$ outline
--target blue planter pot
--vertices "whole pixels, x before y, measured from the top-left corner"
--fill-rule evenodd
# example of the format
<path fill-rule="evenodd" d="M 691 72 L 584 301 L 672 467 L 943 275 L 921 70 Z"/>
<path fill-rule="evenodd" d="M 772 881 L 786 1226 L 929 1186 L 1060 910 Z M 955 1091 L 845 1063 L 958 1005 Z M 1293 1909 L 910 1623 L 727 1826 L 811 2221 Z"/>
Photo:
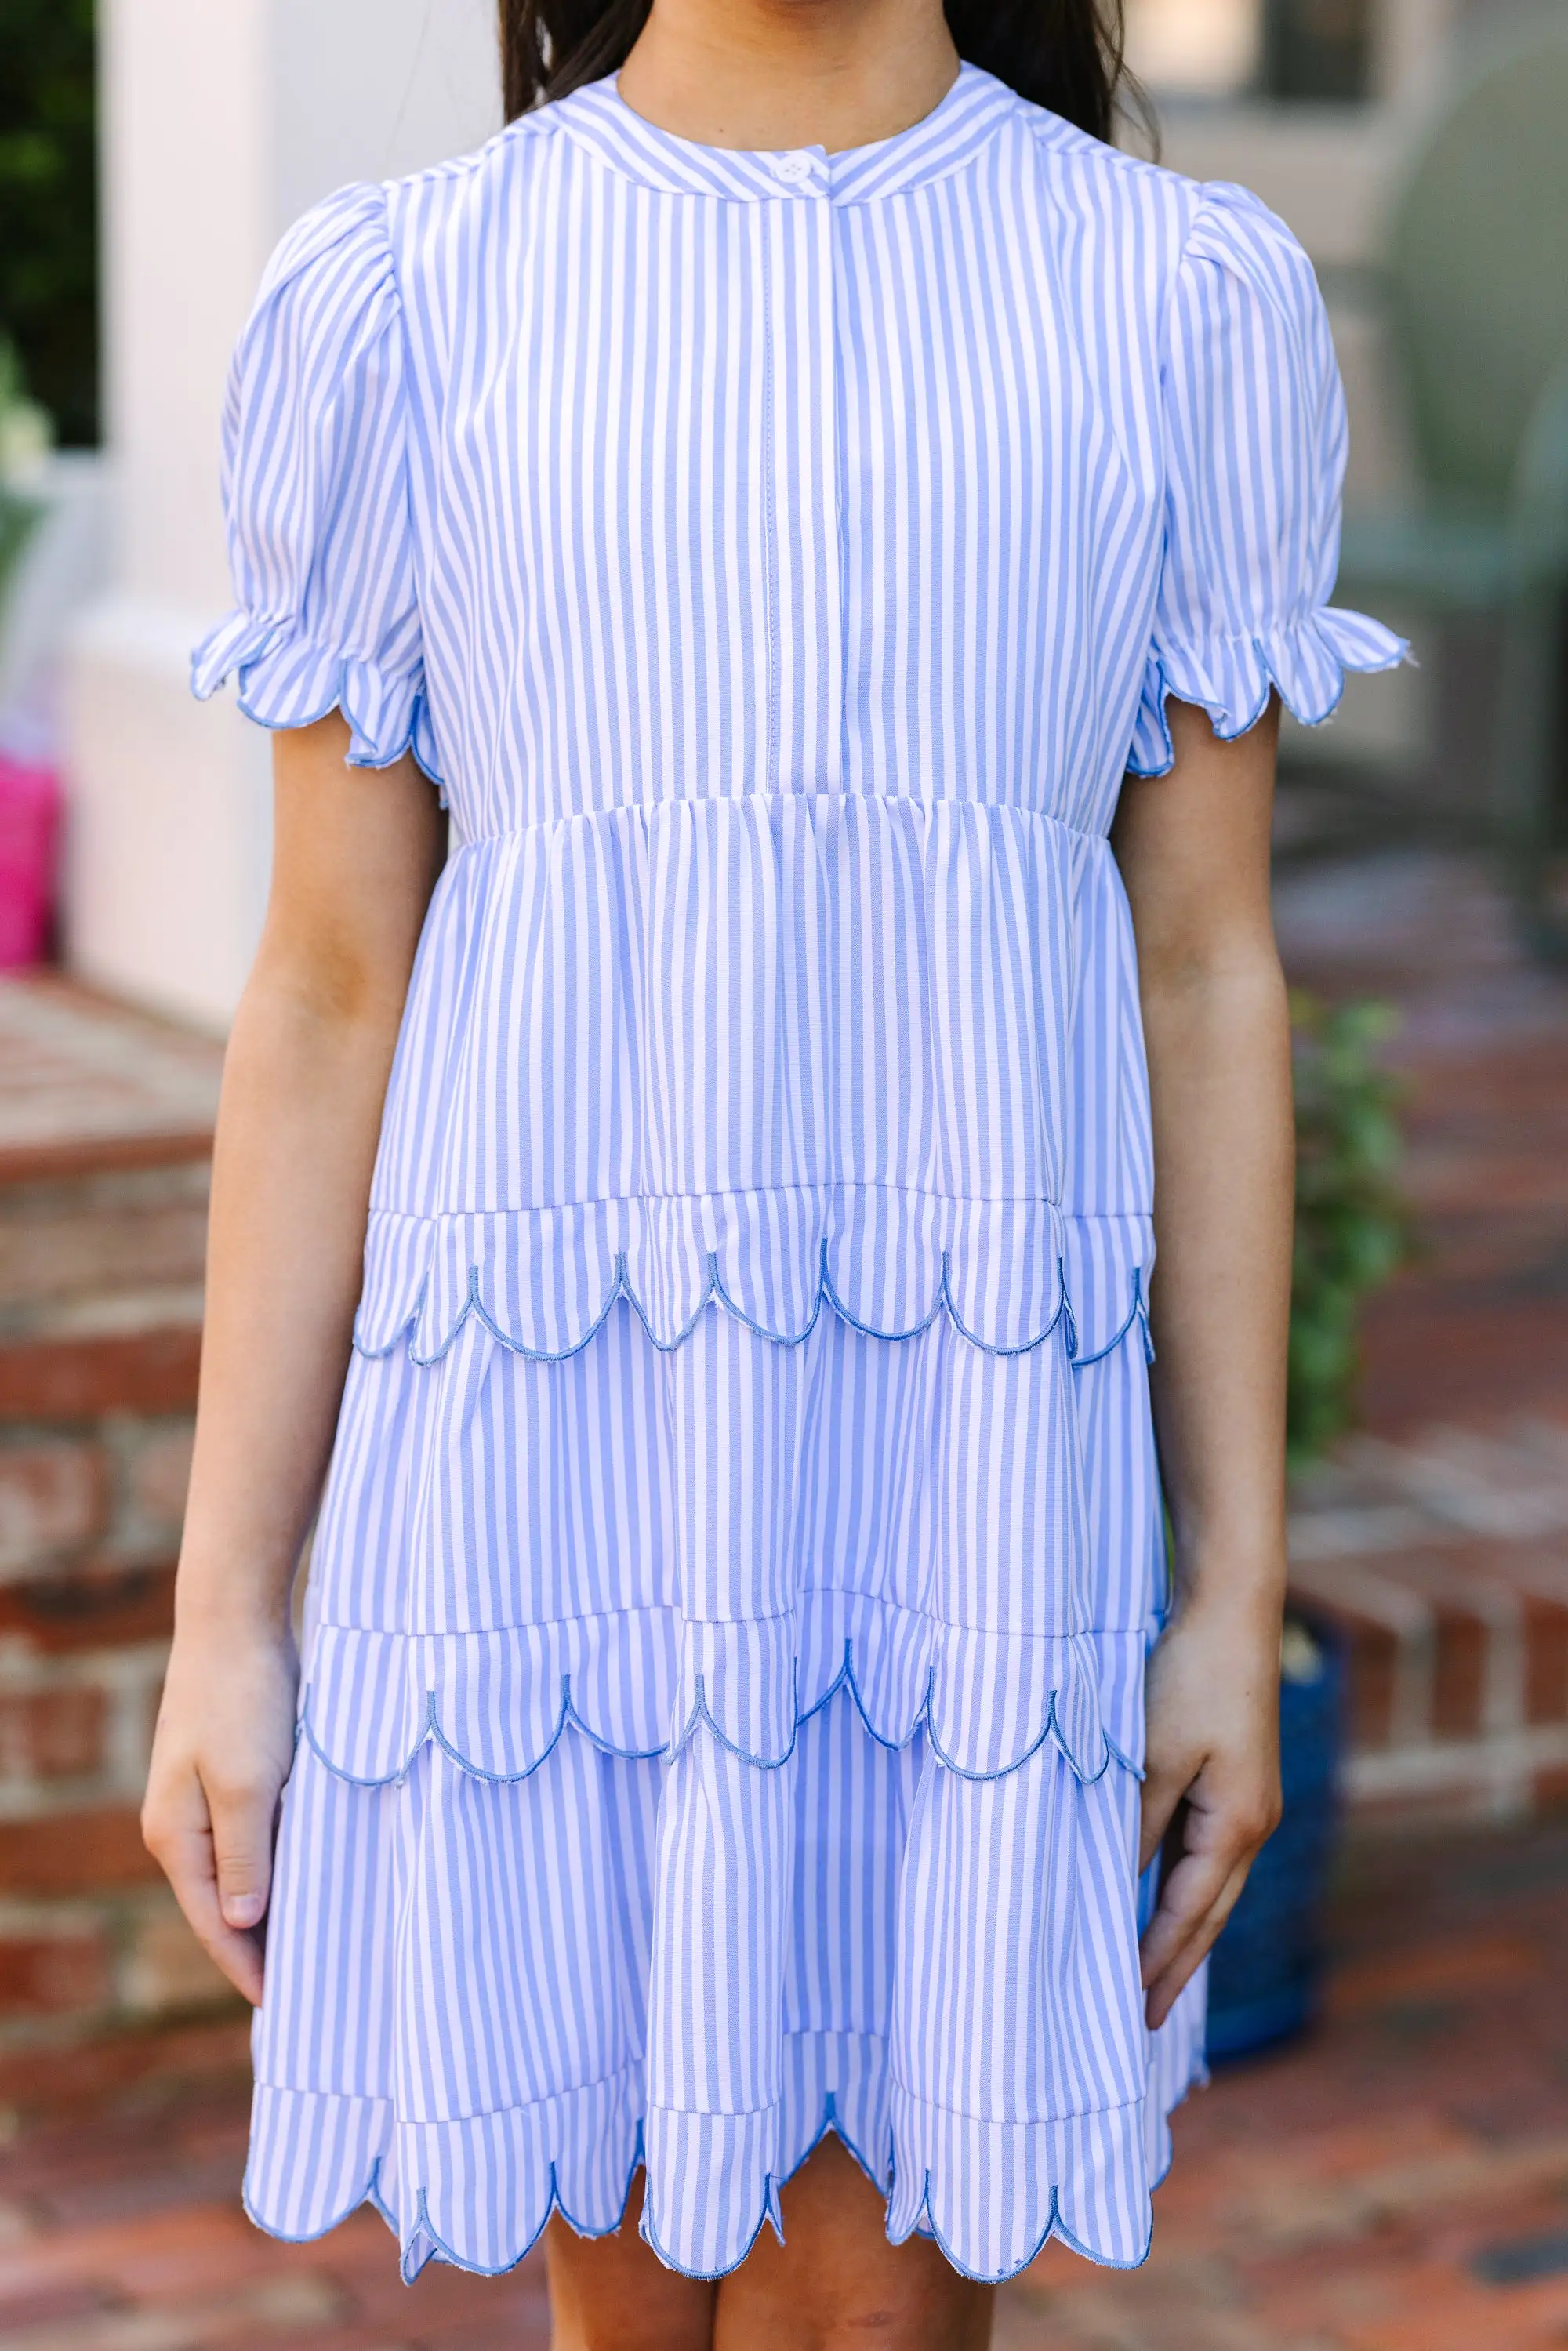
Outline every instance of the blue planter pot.
<path fill-rule="evenodd" d="M 1321 1624 L 1292 1616 L 1286 1630 L 1281 1705 L 1283 1810 L 1280 1826 L 1261 1852 L 1211 1957 L 1207 2049 L 1212 2063 L 1224 2063 L 1284 2041 L 1305 2028 L 1318 2007 L 1324 1967 L 1324 1916 L 1338 1813 L 1338 1770 L 1343 1727 L 1345 1669 L 1343 1651 L 1335 1636 Z"/>

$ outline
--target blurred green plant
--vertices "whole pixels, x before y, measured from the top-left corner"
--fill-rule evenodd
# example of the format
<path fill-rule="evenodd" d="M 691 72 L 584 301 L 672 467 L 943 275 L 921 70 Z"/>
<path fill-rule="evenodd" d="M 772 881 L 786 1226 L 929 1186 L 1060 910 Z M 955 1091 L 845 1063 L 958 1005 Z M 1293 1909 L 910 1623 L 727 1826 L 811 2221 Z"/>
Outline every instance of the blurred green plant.
<path fill-rule="evenodd" d="M 0 329 L 14 339 L 36 396 L 55 419 L 62 442 L 90 446 L 98 440 L 98 282 L 95 0 L 0 0 Z"/>
<path fill-rule="evenodd" d="M 1291 998 L 1296 1095 L 1297 1177 L 1288 1396 L 1288 1447 L 1293 1468 L 1319 1455 L 1354 1418 L 1362 1307 L 1366 1296 L 1387 1280 L 1411 1250 L 1412 1220 L 1396 1176 L 1404 1144 L 1397 1114 L 1400 1083 L 1383 1065 L 1378 1051 L 1398 1024 L 1393 1008 L 1372 1000 L 1330 1006 L 1307 993 L 1294 992 Z"/>
<path fill-rule="evenodd" d="M 40 503 L 29 494 L 28 483 L 47 455 L 52 437 L 50 421 L 46 412 L 28 398 L 15 345 L 0 331 L 0 609 L 3 612 L 11 580 L 21 555 L 43 513 Z"/>

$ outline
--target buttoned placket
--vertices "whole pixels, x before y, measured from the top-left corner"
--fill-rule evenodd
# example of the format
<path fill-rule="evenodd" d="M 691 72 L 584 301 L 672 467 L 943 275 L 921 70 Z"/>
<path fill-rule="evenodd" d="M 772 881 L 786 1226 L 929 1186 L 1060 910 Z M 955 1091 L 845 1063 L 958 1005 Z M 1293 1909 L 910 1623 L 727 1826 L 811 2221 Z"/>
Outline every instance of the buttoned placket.
<path fill-rule="evenodd" d="M 779 196 L 761 206 L 768 331 L 770 743 L 771 789 L 786 791 L 841 789 L 843 674 L 840 529 L 834 227 L 831 162 L 822 149 L 807 149 L 769 156 L 767 166 Z"/>

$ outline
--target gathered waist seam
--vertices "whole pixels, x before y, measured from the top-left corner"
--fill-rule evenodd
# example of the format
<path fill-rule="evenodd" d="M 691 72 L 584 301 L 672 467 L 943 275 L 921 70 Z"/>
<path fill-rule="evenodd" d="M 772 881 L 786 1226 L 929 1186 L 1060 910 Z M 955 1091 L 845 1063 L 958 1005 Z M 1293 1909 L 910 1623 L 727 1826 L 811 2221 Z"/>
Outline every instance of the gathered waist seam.
<path fill-rule="evenodd" d="M 591 825 L 618 820 L 646 819 L 668 810 L 685 808 L 742 807 L 755 801 L 776 805 L 795 801 L 910 808 L 928 811 L 950 809 L 980 810 L 1044 823 L 1073 839 L 1109 848 L 1109 834 L 1075 825 L 1051 811 L 1009 802 L 946 797 L 926 799 L 912 795 L 825 790 L 815 792 L 767 791 L 708 796 L 678 795 L 664 799 L 623 803 L 595 809 L 573 810 L 517 826 L 479 833 L 465 833 L 454 842 L 454 856 L 469 850 L 498 845 L 538 832 L 550 833 L 573 824 Z"/>
<path fill-rule="evenodd" d="M 710 1187 L 692 1192 L 655 1192 L 644 1190 L 622 1194 L 598 1194 L 563 1202 L 479 1207 L 407 1208 L 371 1201 L 368 1215 L 421 1224 L 462 1220 L 558 1216 L 585 1209 L 685 1202 L 697 1203 L 789 1194 L 808 1196 L 837 1192 L 876 1192 L 948 1206 L 1051 1211 L 1069 1222 L 1146 1222 L 1153 1212 L 1148 1208 L 1073 1209 L 1045 1195 L 975 1196 L 880 1179 L 826 1177 L 817 1181 Z"/>

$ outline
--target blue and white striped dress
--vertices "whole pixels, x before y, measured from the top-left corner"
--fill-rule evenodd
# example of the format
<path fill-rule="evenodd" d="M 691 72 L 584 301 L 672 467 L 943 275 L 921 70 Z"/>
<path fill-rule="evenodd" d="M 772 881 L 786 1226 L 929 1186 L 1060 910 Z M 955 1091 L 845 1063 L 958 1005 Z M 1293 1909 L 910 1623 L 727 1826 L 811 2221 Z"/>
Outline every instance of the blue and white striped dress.
<path fill-rule="evenodd" d="M 647 125 L 606 80 L 517 121 L 473 158 L 320 204 L 277 252 L 236 358 L 225 429 L 236 611 L 198 653 L 199 692 L 237 671 L 244 709 L 274 728 L 343 709 L 361 766 L 415 754 L 450 807 L 454 849 L 428 913 L 384 1120 L 354 1353 L 313 1560 L 298 1760 L 284 1801 L 257 2057 L 249 2209 L 280 2235 L 314 2235 L 369 2197 L 399 2232 L 406 2275 L 434 2255 L 486 2272 L 517 2262 L 556 2206 L 585 2231 L 613 2229 L 641 2161 L 648 2240 L 672 2266 L 710 2275 L 738 2263 L 812 2144 L 834 2128 L 886 2195 L 893 2238 L 924 2231 L 978 2278 L 1015 2273 L 1052 2232 L 1103 2262 L 1143 2259 L 1171 2107 L 1201 2069 L 1201 1983 L 1152 2039 L 1141 2018 L 1135 1842 L 1144 1659 L 1160 1625 L 1166 1569 L 1146 1373 L 1153 1166 L 1133 939 L 1107 834 L 1124 775 L 1168 766 L 1167 694 L 1242 733 L 1278 690 L 1310 722 L 1401 648 L 1380 626 L 1331 608 L 1345 427 L 1328 329 L 1304 256 L 1254 198 L 1124 159 L 968 68 L 931 117 L 848 153 L 711 151 Z"/>

